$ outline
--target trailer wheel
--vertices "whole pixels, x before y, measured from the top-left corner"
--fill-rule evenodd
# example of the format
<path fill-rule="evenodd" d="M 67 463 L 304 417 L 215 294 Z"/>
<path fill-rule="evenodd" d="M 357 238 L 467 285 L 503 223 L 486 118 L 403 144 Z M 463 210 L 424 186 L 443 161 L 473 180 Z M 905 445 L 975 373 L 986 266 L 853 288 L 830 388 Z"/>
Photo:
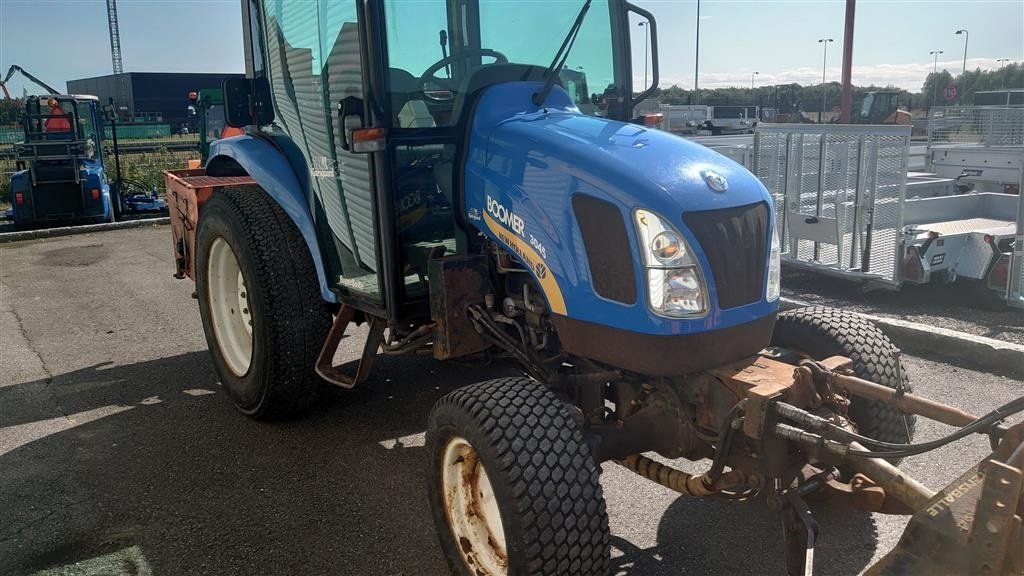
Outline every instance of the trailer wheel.
<path fill-rule="evenodd" d="M 576 575 L 603 575 L 608 572 L 609 550 L 608 518 L 599 477 L 600 470 L 568 408 L 541 383 L 520 376 L 489 381 L 461 388 L 440 399 L 432 411 L 427 435 L 429 500 L 441 545 L 453 573 L 462 576 L 571 574 Z"/>
<path fill-rule="evenodd" d="M 204 204 L 197 232 L 196 281 L 203 327 L 215 367 L 228 394 L 240 411 L 253 418 L 283 417 L 301 412 L 314 401 L 321 383 L 314 370 L 315 361 L 329 328 L 330 315 L 321 296 L 312 258 L 298 229 L 281 208 L 257 186 L 224 188 Z"/>
<path fill-rule="evenodd" d="M 851 358 L 855 374 L 861 378 L 895 389 L 901 380 L 905 391 L 912 392 L 909 376 L 896 347 L 874 324 L 864 318 L 835 309 L 823 307 L 810 307 L 781 312 L 776 323 L 772 345 L 798 350 L 820 360 L 830 356 L 839 355 Z M 848 414 L 858 427 L 861 434 L 882 441 L 896 443 L 910 443 L 913 437 L 916 420 L 915 415 L 904 415 L 896 409 L 876 401 L 853 397 Z"/>

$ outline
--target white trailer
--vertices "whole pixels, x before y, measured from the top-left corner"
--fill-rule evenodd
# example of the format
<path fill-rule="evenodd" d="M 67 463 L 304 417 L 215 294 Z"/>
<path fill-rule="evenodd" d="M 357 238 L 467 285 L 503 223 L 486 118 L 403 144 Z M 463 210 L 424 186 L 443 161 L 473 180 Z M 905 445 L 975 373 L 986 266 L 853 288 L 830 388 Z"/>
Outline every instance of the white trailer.
<path fill-rule="evenodd" d="M 1021 216 L 1024 211 L 1024 197 L 1018 194 L 973 192 L 959 195 L 965 182 L 934 175 L 916 175 L 918 197 L 908 198 L 909 126 L 803 125 L 761 124 L 755 134 L 753 157 L 754 171 L 773 195 L 785 265 L 865 282 L 870 286 L 897 289 L 905 282 L 970 279 L 1006 298 L 1012 305 L 1020 305 L 1023 266 Z M 1024 164 L 1024 148 L 1017 148 L 1015 161 Z"/>

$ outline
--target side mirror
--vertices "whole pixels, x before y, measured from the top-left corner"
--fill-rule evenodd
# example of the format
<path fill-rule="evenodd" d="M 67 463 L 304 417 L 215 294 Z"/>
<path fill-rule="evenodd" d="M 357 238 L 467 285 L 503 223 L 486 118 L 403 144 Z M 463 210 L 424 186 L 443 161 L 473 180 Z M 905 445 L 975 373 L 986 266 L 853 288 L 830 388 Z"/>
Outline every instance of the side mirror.
<path fill-rule="evenodd" d="M 264 77 L 252 79 L 242 78 L 226 78 L 222 85 L 226 123 L 232 127 L 240 128 L 251 125 L 261 126 L 271 123 L 274 117 L 269 81 Z"/>
<path fill-rule="evenodd" d="M 102 106 L 102 116 L 105 121 L 110 122 L 114 122 L 116 119 L 116 113 L 113 104 L 107 104 Z"/>

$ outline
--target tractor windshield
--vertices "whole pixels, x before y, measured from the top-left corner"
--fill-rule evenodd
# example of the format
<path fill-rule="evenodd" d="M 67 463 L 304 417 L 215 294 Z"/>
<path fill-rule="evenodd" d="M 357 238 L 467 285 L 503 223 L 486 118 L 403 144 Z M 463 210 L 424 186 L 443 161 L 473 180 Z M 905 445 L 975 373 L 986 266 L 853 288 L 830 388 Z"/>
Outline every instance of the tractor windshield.
<path fill-rule="evenodd" d="M 391 98 L 397 127 L 414 128 L 449 125 L 457 122 L 448 103 L 458 98 L 460 90 L 477 69 L 497 63 L 528 64 L 544 69 L 548 67 L 580 11 L 583 1 L 555 2 L 529 7 L 518 1 L 500 0 L 475 3 L 458 3 L 439 0 L 416 2 L 395 0 L 386 4 L 385 12 Z M 612 49 L 610 14 L 607 2 L 594 1 L 584 21 L 560 75 L 560 81 L 580 109 L 586 114 L 603 115 L 606 109 L 603 94 L 607 87 L 614 89 L 614 59 Z"/>

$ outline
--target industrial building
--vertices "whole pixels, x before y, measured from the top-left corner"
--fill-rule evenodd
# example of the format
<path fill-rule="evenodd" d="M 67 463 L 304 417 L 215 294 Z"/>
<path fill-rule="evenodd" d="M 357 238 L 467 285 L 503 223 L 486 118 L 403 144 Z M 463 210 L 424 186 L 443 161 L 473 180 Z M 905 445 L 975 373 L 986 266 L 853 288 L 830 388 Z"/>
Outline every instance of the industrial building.
<path fill-rule="evenodd" d="M 97 95 L 104 104 L 111 96 L 117 104 L 119 118 L 124 121 L 168 124 L 173 132 L 178 132 L 185 124 L 193 129 L 188 112 L 188 92 L 209 88 L 219 88 L 226 77 L 243 77 L 242 74 L 129 72 L 67 81 L 67 93 Z"/>

